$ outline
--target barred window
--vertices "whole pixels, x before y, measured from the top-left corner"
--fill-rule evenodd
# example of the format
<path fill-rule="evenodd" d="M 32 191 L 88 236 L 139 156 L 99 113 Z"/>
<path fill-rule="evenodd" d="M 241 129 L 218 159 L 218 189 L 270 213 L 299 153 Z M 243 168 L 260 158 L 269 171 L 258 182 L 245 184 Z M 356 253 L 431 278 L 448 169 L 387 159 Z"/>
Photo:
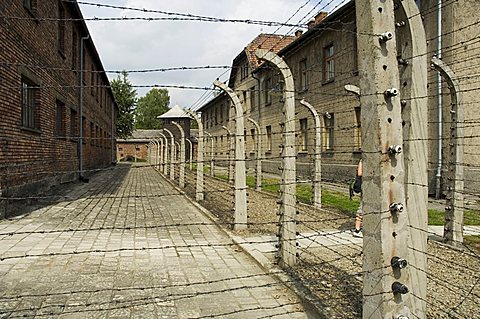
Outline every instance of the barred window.
<path fill-rule="evenodd" d="M 26 78 L 22 78 L 21 87 L 22 85 L 22 126 L 26 128 L 35 129 L 39 129 L 39 122 L 37 118 L 38 114 L 39 96 L 39 86 L 32 82 Z"/>

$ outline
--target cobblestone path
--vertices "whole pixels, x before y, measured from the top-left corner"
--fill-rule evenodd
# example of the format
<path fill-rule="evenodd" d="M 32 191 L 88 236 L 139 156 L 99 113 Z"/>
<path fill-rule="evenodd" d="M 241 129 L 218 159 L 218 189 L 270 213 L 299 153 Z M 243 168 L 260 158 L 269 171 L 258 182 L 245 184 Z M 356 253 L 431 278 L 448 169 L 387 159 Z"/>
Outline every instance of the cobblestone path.
<path fill-rule="evenodd" d="M 0 318 L 302 318 L 306 317 L 296 297 L 266 273 L 241 251 L 232 246 L 229 238 L 150 167 L 121 164 L 114 169 L 97 173 L 88 183 L 67 186 L 55 193 L 62 196 L 41 205 L 28 214 L 11 220 L 0 220 Z"/>

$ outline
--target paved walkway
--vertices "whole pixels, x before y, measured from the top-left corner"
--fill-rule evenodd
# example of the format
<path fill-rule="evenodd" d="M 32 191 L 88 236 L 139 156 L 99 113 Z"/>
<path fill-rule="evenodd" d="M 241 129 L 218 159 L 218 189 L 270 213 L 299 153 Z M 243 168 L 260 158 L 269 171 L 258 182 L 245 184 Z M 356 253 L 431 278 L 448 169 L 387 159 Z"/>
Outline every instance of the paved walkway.
<path fill-rule="evenodd" d="M 88 184 L 77 185 L 61 191 L 68 198 L 62 198 L 19 218 L 0 221 L 0 318 L 200 318 L 306 318 L 295 296 L 269 275 L 240 250 L 235 248 L 230 239 L 152 169 L 147 167 L 120 165 L 115 169 L 99 173 L 92 178 Z"/>

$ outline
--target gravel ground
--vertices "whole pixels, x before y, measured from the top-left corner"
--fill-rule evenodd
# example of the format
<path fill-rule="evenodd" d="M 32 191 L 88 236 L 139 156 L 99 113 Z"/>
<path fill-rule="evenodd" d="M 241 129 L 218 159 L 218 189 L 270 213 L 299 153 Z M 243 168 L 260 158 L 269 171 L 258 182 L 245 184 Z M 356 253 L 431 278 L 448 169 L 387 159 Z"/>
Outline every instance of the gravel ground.
<path fill-rule="evenodd" d="M 362 256 L 361 247 L 357 245 L 339 245 L 332 247 L 299 248 L 298 266 L 286 270 L 292 278 L 300 281 L 318 297 L 318 303 L 323 304 L 325 318 L 360 318 L 362 306 Z M 468 252 L 450 248 L 430 240 L 428 247 L 427 297 L 428 318 L 480 318 L 480 251 Z M 269 194 L 248 190 L 248 207 L 249 229 L 238 234 L 246 237 L 261 234 L 277 234 L 276 197 Z M 307 205 L 298 205 L 300 223 L 297 231 L 306 232 L 317 230 L 334 229 L 343 230 L 353 228 L 354 219 L 337 212 L 315 209 Z M 228 183 L 205 176 L 206 200 L 202 204 L 220 219 L 227 227 L 231 226 L 233 214 L 233 190 Z M 189 171 L 185 192 L 191 197 L 195 198 L 194 175 Z"/>

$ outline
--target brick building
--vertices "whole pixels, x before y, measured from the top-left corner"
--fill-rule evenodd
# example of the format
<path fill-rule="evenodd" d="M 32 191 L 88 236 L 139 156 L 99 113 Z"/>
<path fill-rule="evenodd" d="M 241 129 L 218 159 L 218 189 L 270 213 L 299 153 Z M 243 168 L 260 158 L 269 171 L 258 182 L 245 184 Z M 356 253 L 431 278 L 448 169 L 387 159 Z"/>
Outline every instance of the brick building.
<path fill-rule="evenodd" d="M 117 139 L 117 151 L 116 155 L 117 161 L 147 161 L 149 153 L 149 143 L 154 140 L 158 140 L 161 136 L 162 130 L 136 130 L 132 132 L 132 136 L 126 139 Z"/>
<path fill-rule="evenodd" d="M 115 138 L 117 109 L 113 94 L 109 87 L 109 82 L 77 3 L 54 0 L 43 1 L 26 0 L 22 1 L 4 1 L 0 3 L 0 10 L 2 14 L 0 38 L 0 77 L 3 81 L 0 90 L 0 196 L 5 197 L 31 195 L 41 192 L 56 184 L 75 180 L 82 174 L 88 174 L 90 170 L 109 166 L 115 159 Z"/>
<path fill-rule="evenodd" d="M 344 181 L 351 179 L 355 174 L 355 168 L 362 153 L 361 128 L 361 106 L 358 96 L 345 91 L 345 85 L 359 85 L 358 68 L 355 2 L 350 1 L 329 15 L 321 11 L 310 23 L 307 32 L 297 31 L 295 37 L 261 34 L 244 48 L 233 61 L 229 84 L 237 93 L 244 109 L 245 120 L 248 116 L 259 123 L 262 146 L 263 169 L 268 172 L 279 174 L 283 119 L 283 80 L 278 70 L 266 64 L 259 64 L 253 53 L 259 44 L 283 57 L 292 71 L 295 85 L 296 110 L 296 126 L 297 174 L 308 179 L 313 169 L 314 120 L 306 108 L 299 103 L 302 98 L 315 107 L 322 119 L 322 178 L 327 180 Z M 480 160 L 476 147 L 480 142 L 474 123 L 478 121 L 479 104 L 478 100 L 480 91 L 475 79 L 475 70 L 480 64 L 480 58 L 477 53 L 480 46 L 476 36 L 480 31 L 480 26 L 473 15 L 480 10 L 480 1 L 468 0 L 447 3 L 442 14 L 442 36 L 438 35 L 438 0 L 417 1 L 423 18 L 427 37 L 428 60 L 437 52 L 437 40 L 442 38 L 443 61 L 448 64 L 459 78 L 462 87 L 465 115 L 465 170 L 470 178 L 464 182 L 467 189 L 473 190 L 480 185 Z M 438 149 L 442 149 L 441 171 L 445 171 L 449 160 L 446 147 L 442 147 L 438 142 L 449 143 L 447 137 L 450 128 L 449 93 L 447 86 L 443 86 L 443 102 L 438 106 L 437 72 L 430 69 L 428 82 L 429 86 L 428 102 L 429 130 L 429 193 L 435 193 L 435 175 L 439 161 Z M 225 95 L 219 95 L 203 105 L 200 109 L 204 126 L 214 137 L 216 151 L 221 158 L 226 158 L 228 148 L 224 126 L 234 129 L 234 114 L 231 102 Z M 255 128 L 249 121 L 245 121 L 245 136 L 247 165 L 252 167 L 255 156 Z M 399 59 L 404 47 L 409 43 L 398 43 Z M 439 121 L 443 124 L 443 138 L 438 135 Z M 399 36 L 409 28 L 400 28 L 396 29 Z M 438 119 L 439 108 L 444 111 L 442 120 Z"/>

